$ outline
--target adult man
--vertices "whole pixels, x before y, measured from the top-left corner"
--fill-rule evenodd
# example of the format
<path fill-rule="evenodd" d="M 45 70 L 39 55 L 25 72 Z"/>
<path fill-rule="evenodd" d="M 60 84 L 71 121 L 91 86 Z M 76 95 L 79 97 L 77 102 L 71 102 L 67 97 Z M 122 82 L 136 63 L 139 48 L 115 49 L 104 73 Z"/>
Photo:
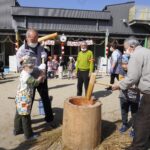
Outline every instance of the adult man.
<path fill-rule="evenodd" d="M 93 55 L 92 51 L 88 50 L 87 47 L 87 43 L 85 42 L 84 41 L 81 45 L 81 50 L 78 55 L 77 60 L 76 67 L 76 71 L 78 79 L 77 88 L 77 96 L 81 96 L 82 94 L 82 88 L 84 82 L 85 92 L 86 93 L 88 87 L 89 79 L 90 74 L 93 72 Z"/>
<path fill-rule="evenodd" d="M 114 90 L 120 89 L 124 90 L 127 89 L 133 85 L 136 84 L 143 95 L 141 100 L 139 109 L 135 117 L 134 124 L 135 132 L 135 136 L 132 143 L 131 148 L 130 146 L 129 150 L 147 150 L 147 145 L 150 134 L 150 50 L 142 47 L 139 43 L 138 40 L 133 37 L 129 37 L 131 38 L 126 39 L 124 43 L 124 47 L 126 51 L 127 54 L 130 54 L 130 58 L 128 66 L 128 71 L 127 76 L 124 80 L 120 81 L 118 85 L 113 85 L 112 88 Z"/>
<path fill-rule="evenodd" d="M 36 59 L 35 65 L 38 67 L 42 62 L 41 57 L 43 57 L 44 56 L 46 60 L 47 55 L 43 47 L 38 42 L 38 32 L 34 29 L 28 29 L 26 33 L 26 38 L 25 42 L 19 49 L 16 55 L 17 55 L 18 65 L 19 66 L 23 56 L 26 55 L 32 56 L 37 58 Z M 47 80 L 46 78 L 43 83 L 40 83 L 34 90 L 34 94 L 33 99 L 34 101 L 35 94 L 35 90 L 37 89 L 40 96 L 42 100 L 44 108 L 45 114 L 45 121 L 47 122 L 51 122 L 53 119 L 53 115 L 51 105 L 51 101 L 48 95 L 48 91 Z M 34 70 L 32 74 L 35 78 L 37 78 L 39 73 L 38 69 L 34 69 Z"/>

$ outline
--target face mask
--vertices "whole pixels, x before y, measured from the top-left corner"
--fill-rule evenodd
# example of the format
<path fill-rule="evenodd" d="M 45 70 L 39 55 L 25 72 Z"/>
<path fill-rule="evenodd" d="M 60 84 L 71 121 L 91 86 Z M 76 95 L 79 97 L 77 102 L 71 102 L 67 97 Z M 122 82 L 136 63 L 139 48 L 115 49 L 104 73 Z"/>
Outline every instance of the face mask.
<path fill-rule="evenodd" d="M 113 50 L 113 48 L 111 46 L 110 49 L 111 53 Z"/>
<path fill-rule="evenodd" d="M 81 49 L 83 52 L 87 50 L 87 48 L 81 48 Z"/>
<path fill-rule="evenodd" d="M 29 69 L 28 72 L 30 75 L 33 71 L 33 69 Z"/>
<path fill-rule="evenodd" d="M 38 43 L 29 43 L 28 46 L 32 48 L 35 48 L 36 47 Z"/>
<path fill-rule="evenodd" d="M 129 50 L 129 47 L 126 51 L 126 53 L 128 56 L 132 56 L 131 55 L 133 52 Z"/>

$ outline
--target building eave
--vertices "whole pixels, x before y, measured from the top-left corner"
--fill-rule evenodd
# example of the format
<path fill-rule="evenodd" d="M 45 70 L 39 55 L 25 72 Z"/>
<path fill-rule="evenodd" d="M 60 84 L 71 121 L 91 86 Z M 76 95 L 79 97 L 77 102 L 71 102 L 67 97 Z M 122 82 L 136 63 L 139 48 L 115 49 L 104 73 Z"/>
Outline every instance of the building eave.
<path fill-rule="evenodd" d="M 53 17 L 70 18 L 78 18 L 83 19 L 106 20 L 110 20 L 111 18 L 111 12 L 107 11 L 95 11 L 87 10 L 65 9 L 61 9 L 57 8 L 59 9 L 49 8 L 50 9 L 46 8 L 42 8 L 34 7 L 36 8 L 28 7 L 14 7 L 13 5 L 12 9 L 11 14 L 12 12 L 12 16 L 30 16 L 47 17 Z"/>

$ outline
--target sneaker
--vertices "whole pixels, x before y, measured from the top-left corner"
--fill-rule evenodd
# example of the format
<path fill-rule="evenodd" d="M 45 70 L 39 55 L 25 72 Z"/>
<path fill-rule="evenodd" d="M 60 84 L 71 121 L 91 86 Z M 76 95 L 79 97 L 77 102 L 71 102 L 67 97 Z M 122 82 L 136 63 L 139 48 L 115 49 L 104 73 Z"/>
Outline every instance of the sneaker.
<path fill-rule="evenodd" d="M 132 128 L 130 132 L 129 131 L 129 136 L 132 138 L 134 138 L 135 134 L 134 130 Z"/>
<path fill-rule="evenodd" d="M 36 139 L 40 136 L 37 134 L 33 133 L 33 135 L 32 136 L 27 138 L 27 137 L 24 138 L 27 140 L 38 140 Z"/>
<path fill-rule="evenodd" d="M 52 122 L 54 120 L 54 116 L 52 116 L 49 118 L 45 117 L 45 121 L 48 123 Z"/>
<path fill-rule="evenodd" d="M 123 124 L 121 128 L 119 129 L 120 133 L 123 133 L 127 131 L 128 127 L 128 126 Z"/>

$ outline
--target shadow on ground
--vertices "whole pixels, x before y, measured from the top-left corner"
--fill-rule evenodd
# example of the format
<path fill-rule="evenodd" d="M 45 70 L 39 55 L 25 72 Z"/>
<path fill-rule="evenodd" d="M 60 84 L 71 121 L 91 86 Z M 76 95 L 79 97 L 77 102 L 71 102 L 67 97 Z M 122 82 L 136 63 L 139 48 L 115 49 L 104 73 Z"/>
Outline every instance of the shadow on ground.
<path fill-rule="evenodd" d="M 62 88 L 68 86 L 74 85 L 74 83 L 70 84 L 66 84 L 58 85 L 51 87 L 48 88 L 49 90 L 52 89 Z"/>
<path fill-rule="evenodd" d="M 0 146 L 0 150 L 7 150 L 5 149 L 1 147 Z"/>
<path fill-rule="evenodd" d="M 36 147 L 38 145 L 40 145 L 39 142 L 42 141 L 41 143 L 42 144 L 45 140 L 43 142 L 42 139 L 45 139 L 49 141 L 49 143 L 53 143 L 56 141 L 53 139 L 52 138 L 56 138 L 56 139 L 60 138 L 61 134 L 61 130 L 58 127 L 62 125 L 63 109 L 61 108 L 56 108 L 58 107 L 54 108 L 53 109 L 54 117 L 54 121 L 50 123 L 45 123 L 44 118 L 36 119 L 32 119 L 32 124 L 37 124 L 43 122 L 43 124 L 41 124 L 35 127 L 33 127 L 34 130 L 38 130 L 40 131 L 35 133 L 41 134 L 45 135 L 43 136 L 37 140 L 27 141 L 22 142 L 22 143 L 12 150 L 27 150 L 31 148 Z M 54 134 L 53 136 L 50 134 Z M 44 134 L 45 132 L 46 134 L 46 135 Z M 6 149 L 1 149 L 4 150 Z M 52 141 L 50 140 L 52 139 Z M 56 129 L 57 128 L 59 129 Z M 49 136 L 51 137 L 48 137 Z"/>
<path fill-rule="evenodd" d="M 63 109 L 61 108 L 59 108 L 55 107 L 54 109 L 53 107 L 54 120 L 52 122 L 48 123 L 47 124 L 44 120 L 44 118 L 37 119 L 33 119 L 32 122 L 32 124 L 36 124 L 42 122 L 44 123 L 38 125 L 38 126 L 33 127 L 34 130 L 38 130 L 38 133 L 49 131 L 56 128 L 61 126 L 62 124 L 63 113 Z"/>
<path fill-rule="evenodd" d="M 100 79 L 104 77 L 102 75 L 98 75 L 97 74 L 96 79 Z"/>
<path fill-rule="evenodd" d="M 13 82 L 15 80 L 2 79 L 4 80 L 0 80 L 0 84 L 6 83 L 9 82 Z"/>
<path fill-rule="evenodd" d="M 6 76 L 5 74 L 5 79 L 0 79 L 0 84 L 1 84 L 14 81 L 17 77 L 18 79 L 18 76 Z"/>
<path fill-rule="evenodd" d="M 13 76 L 9 77 L 5 76 L 6 80 L 9 79 L 7 80 L 14 79 L 15 79 L 19 77 L 20 76 Z"/>
<path fill-rule="evenodd" d="M 102 120 L 102 134 L 101 132 L 102 138 L 102 142 L 104 140 L 116 131 L 117 126 L 116 126 L 115 122 L 111 122 L 104 120 Z"/>
<path fill-rule="evenodd" d="M 97 99 L 101 97 L 105 97 L 110 95 L 111 93 L 112 95 L 112 91 L 108 91 L 102 90 L 104 91 L 101 90 L 99 91 L 93 92 L 93 94 L 92 95 Z"/>

